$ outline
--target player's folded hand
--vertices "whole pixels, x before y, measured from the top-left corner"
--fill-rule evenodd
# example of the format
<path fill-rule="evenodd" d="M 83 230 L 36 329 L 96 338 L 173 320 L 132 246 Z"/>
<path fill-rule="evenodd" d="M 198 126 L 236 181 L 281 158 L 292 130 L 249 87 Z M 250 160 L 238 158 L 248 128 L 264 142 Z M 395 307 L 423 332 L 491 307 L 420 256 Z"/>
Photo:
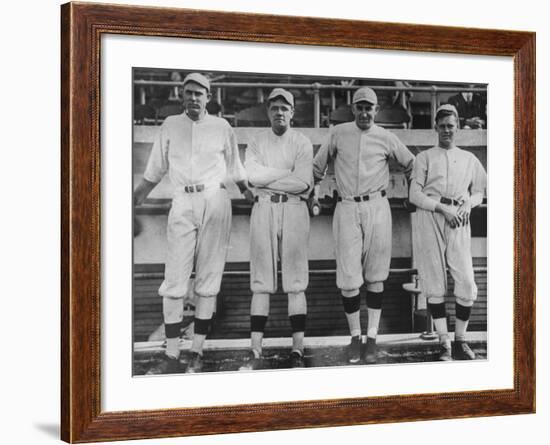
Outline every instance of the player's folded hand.
<path fill-rule="evenodd" d="M 471 211 L 471 204 L 469 199 L 465 199 L 462 203 L 458 208 L 458 209 L 457 213 L 461 220 L 463 225 L 467 225 L 469 222 Z"/>
<path fill-rule="evenodd" d="M 440 207 L 444 216 L 446 220 L 452 228 L 459 227 L 462 223 L 462 218 L 458 212 L 458 208 L 453 206 L 441 204 Z"/>
<path fill-rule="evenodd" d="M 403 206 L 407 212 L 412 213 L 416 212 L 417 207 L 415 206 L 417 205 L 412 204 L 409 199 L 405 199 L 403 202 Z"/>
<path fill-rule="evenodd" d="M 245 189 L 242 193 L 247 202 L 252 203 L 254 202 L 254 196 L 251 190 L 249 189 Z"/>

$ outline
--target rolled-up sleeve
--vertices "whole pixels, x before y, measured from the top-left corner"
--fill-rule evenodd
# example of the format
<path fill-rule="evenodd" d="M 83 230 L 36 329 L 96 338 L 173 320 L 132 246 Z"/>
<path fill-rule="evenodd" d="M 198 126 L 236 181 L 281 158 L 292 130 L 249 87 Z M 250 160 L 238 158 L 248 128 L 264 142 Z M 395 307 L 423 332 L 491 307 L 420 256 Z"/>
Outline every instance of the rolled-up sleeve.
<path fill-rule="evenodd" d="M 398 137 L 393 134 L 392 135 L 390 146 L 390 156 L 403 168 L 403 172 L 409 182 L 412 174 L 415 157 L 411 152 L 406 145 L 404 145 Z"/>
<path fill-rule="evenodd" d="M 330 158 L 334 157 L 335 153 L 334 134 L 332 130 L 331 130 L 322 144 L 319 149 L 313 160 L 313 175 L 316 183 L 317 182 L 321 181 L 324 177 L 326 173 L 327 167 L 328 162 Z"/>
<path fill-rule="evenodd" d="M 409 195 L 409 199 L 411 203 L 420 208 L 433 212 L 436 208 L 437 202 L 423 192 L 424 187 L 426 182 L 428 166 L 426 156 L 421 152 L 416 158 L 412 171 Z"/>
<path fill-rule="evenodd" d="M 227 174 L 230 179 L 236 183 L 247 180 L 247 175 L 239 156 L 239 150 L 236 136 L 229 123 L 226 128 L 225 147 L 225 158 L 227 169 Z"/>
<path fill-rule="evenodd" d="M 168 158 L 169 143 L 170 143 L 167 133 L 165 124 L 160 126 L 160 127 L 154 140 L 147 164 L 144 174 L 144 178 L 148 181 L 154 183 L 160 182 L 168 170 L 169 165 Z"/>
<path fill-rule="evenodd" d="M 486 172 L 478 158 L 475 158 L 474 163 L 474 171 L 472 177 L 472 181 L 470 185 L 470 202 L 472 207 L 476 207 L 482 203 L 485 192 L 487 185 L 487 176 Z"/>

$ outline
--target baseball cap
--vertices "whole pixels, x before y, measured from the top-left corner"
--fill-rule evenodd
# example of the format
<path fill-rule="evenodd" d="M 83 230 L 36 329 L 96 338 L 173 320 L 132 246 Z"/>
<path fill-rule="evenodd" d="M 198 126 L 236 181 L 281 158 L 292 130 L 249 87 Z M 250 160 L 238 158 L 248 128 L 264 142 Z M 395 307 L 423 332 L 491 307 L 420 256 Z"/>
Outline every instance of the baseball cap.
<path fill-rule="evenodd" d="M 189 73 L 185 78 L 183 82 L 183 86 L 184 85 L 189 82 L 194 82 L 207 89 L 208 92 L 210 92 L 210 81 L 203 75 L 199 73 Z"/>
<path fill-rule="evenodd" d="M 435 115 L 437 119 L 438 114 L 442 111 L 450 112 L 454 114 L 458 119 L 458 112 L 456 108 L 451 104 L 442 104 L 444 105 L 440 105 L 437 109 Z"/>
<path fill-rule="evenodd" d="M 366 101 L 374 105 L 378 103 L 376 94 L 371 88 L 367 87 L 362 87 L 355 91 L 353 96 L 352 103 L 354 104 L 362 101 Z"/>
<path fill-rule="evenodd" d="M 282 88 L 274 88 L 268 97 L 268 101 L 269 101 L 278 97 L 282 97 L 289 105 L 294 106 L 294 99 L 292 94 L 288 91 Z"/>

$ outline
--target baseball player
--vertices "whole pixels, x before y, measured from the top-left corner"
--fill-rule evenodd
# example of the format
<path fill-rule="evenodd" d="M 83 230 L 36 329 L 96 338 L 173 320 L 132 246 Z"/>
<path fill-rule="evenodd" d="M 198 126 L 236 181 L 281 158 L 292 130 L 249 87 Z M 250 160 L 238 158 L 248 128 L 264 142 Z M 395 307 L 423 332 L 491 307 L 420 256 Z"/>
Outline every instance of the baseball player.
<path fill-rule="evenodd" d="M 386 190 L 389 180 L 389 160 L 393 159 L 402 166 L 408 179 L 414 162 L 414 156 L 394 134 L 376 125 L 374 120 L 379 108 L 376 94 L 371 88 L 363 87 L 354 92 L 352 103 L 354 121 L 334 126 L 315 157 L 313 164 L 315 182 L 320 181 L 324 176 L 329 158 L 333 158 L 337 188 L 339 195 L 333 218 L 333 231 L 336 246 L 337 286 L 341 290 L 343 305 L 352 338 L 348 351 L 349 363 L 358 363 L 361 358 L 362 332 L 360 322 L 360 287 L 366 281 L 366 300 L 368 311 L 368 324 L 365 361 L 370 364 L 376 362 L 376 339 L 380 320 L 384 282 L 388 277 L 391 257 L 392 237 L 392 218 Z"/>
<path fill-rule="evenodd" d="M 211 96 L 209 80 L 200 73 L 191 73 L 184 79 L 183 90 L 184 113 L 168 117 L 163 123 L 154 142 L 143 178 L 134 192 L 134 205 L 140 205 L 164 175 L 168 174 L 174 188 L 172 204 L 168 218 L 167 233 L 168 246 L 164 280 L 159 289 L 159 295 L 163 297 L 163 313 L 167 340 L 165 356 L 149 370 L 148 374 L 172 373 L 179 370 L 179 352 L 178 343 L 183 312 L 183 300 L 189 289 L 191 272 L 195 269 L 194 291 L 197 297 L 191 357 L 186 372 L 200 372 L 202 365 L 202 348 L 212 318 L 224 268 L 230 232 L 231 212 L 231 203 L 223 182 L 232 178 L 246 197 L 253 198 L 245 183 L 246 174 L 239 158 L 237 142 L 233 130 L 224 119 L 207 115 L 205 108 Z"/>
<path fill-rule="evenodd" d="M 440 338 L 441 348 L 440 360 L 448 361 L 453 359 L 470 360 L 475 359 L 475 354 L 464 340 L 472 307 L 477 296 L 477 288 L 474 278 L 471 250 L 471 231 L 469 221 L 471 209 L 482 202 L 486 186 L 486 173 L 481 163 L 472 153 L 462 150 L 455 145 L 454 141 L 460 118 L 454 105 L 446 104 L 438 108 L 435 119 L 435 128 L 438 135 L 438 145 L 419 154 L 416 159 L 410 187 L 410 201 L 417 206 L 417 222 L 418 226 L 416 259 L 420 282 L 420 288 L 426 297 L 436 330 Z M 452 347 L 448 333 L 444 297 L 447 290 L 447 266 L 454 280 L 454 294 L 456 298 L 456 310 L 455 341 Z"/>
<path fill-rule="evenodd" d="M 309 214 L 306 202 L 313 182 L 312 173 L 313 148 L 308 138 L 290 128 L 290 123 L 294 113 L 294 99 L 291 93 L 281 88 L 275 88 L 268 97 L 267 112 L 272 127 L 260 133 L 249 145 L 246 152 L 245 167 L 249 182 L 254 188 L 255 199 L 250 222 L 250 256 L 252 300 L 251 305 L 251 347 L 250 358 L 241 369 L 258 369 L 262 367 L 262 342 L 269 311 L 270 295 L 277 291 L 277 264 L 280 259 L 282 275 L 282 288 L 288 295 L 288 311 L 292 332 L 291 367 L 304 367 L 304 349 L 303 344 L 307 309 L 305 293 L 308 283 L 308 260 L 307 256 L 309 229 Z"/>

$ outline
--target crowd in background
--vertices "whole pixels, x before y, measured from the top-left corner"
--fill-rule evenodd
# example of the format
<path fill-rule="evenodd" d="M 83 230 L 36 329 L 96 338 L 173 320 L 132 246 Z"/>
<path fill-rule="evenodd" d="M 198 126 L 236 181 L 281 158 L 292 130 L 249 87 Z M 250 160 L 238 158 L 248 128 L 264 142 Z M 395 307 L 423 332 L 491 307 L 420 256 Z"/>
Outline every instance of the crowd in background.
<path fill-rule="evenodd" d="M 372 87 L 379 97 L 380 111 L 378 118 L 380 125 L 391 128 L 427 129 L 434 127 L 430 113 L 432 96 L 430 91 L 412 91 L 408 88 L 421 87 L 455 88 L 455 91 L 437 92 L 437 105 L 449 103 L 456 107 L 460 116 L 460 127 L 466 129 L 486 129 L 487 92 L 485 85 L 448 83 L 418 82 L 399 80 L 359 79 L 340 79 L 317 76 L 298 76 L 269 74 L 221 73 L 207 73 L 213 85 L 212 98 L 207 107 L 208 114 L 224 117 L 234 127 L 262 127 L 269 126 L 264 103 L 272 86 L 262 86 L 269 84 L 304 84 L 303 88 L 288 88 L 296 99 L 296 111 L 293 127 L 314 127 L 314 90 L 310 85 L 338 85 L 337 89 L 320 89 L 320 106 L 319 127 L 325 127 L 352 120 L 350 100 L 355 88 L 366 85 Z M 134 73 L 134 117 L 135 124 L 159 125 L 167 116 L 182 113 L 182 81 L 188 71 L 182 70 L 136 69 Z M 217 83 L 231 83 L 232 86 L 216 87 Z M 244 84 L 247 86 L 233 86 L 235 84 Z"/>

